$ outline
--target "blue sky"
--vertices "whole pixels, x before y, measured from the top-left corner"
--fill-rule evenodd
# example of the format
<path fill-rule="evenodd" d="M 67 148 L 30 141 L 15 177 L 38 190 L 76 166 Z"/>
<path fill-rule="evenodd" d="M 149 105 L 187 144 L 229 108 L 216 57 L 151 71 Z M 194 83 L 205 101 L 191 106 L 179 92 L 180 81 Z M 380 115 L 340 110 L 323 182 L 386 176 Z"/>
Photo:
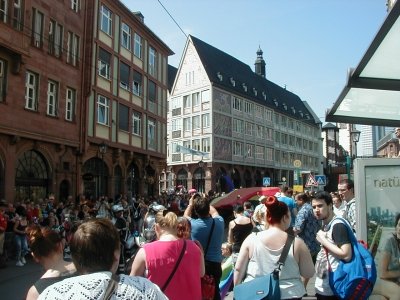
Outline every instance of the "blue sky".
<path fill-rule="evenodd" d="M 257 48 L 261 45 L 266 63 L 266 78 L 296 94 L 303 100 L 307 101 L 322 122 L 325 122 L 325 111 L 332 107 L 346 82 L 348 69 L 357 65 L 386 17 L 386 0 L 178 0 L 160 0 L 186 34 L 191 34 L 244 62 L 254 69 Z M 166 12 L 157 0 L 121 0 L 131 11 L 141 11 L 146 25 L 176 53 L 168 59 L 171 65 L 178 67 L 186 41 L 186 37 Z"/>

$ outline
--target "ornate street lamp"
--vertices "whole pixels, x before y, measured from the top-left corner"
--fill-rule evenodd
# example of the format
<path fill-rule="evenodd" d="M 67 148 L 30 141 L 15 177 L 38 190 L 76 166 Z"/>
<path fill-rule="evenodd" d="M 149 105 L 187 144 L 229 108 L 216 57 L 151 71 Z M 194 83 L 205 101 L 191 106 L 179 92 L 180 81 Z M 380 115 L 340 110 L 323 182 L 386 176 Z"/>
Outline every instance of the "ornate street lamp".
<path fill-rule="evenodd" d="M 350 134 L 352 142 L 354 142 L 355 145 L 354 150 L 355 148 L 354 153 L 354 157 L 357 157 L 357 144 L 359 141 L 361 132 L 359 130 L 355 129 L 351 131 Z"/>
<path fill-rule="evenodd" d="M 201 168 L 200 177 L 199 192 L 204 192 L 203 177 L 203 169 L 204 163 L 201 159 L 198 163 L 199 167 Z"/>
<path fill-rule="evenodd" d="M 102 190 L 103 172 L 104 160 L 104 156 L 107 152 L 107 146 L 104 141 L 99 145 L 99 146 L 98 150 L 101 155 L 101 160 L 102 162 L 100 170 L 99 188 L 99 196 L 102 196 L 103 192 Z"/>

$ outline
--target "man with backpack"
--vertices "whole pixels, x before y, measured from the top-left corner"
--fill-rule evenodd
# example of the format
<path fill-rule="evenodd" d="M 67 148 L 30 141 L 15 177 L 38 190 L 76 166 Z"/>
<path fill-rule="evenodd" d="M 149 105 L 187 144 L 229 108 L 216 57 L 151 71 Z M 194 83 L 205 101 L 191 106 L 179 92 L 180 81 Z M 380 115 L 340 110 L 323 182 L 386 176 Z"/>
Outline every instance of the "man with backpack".
<path fill-rule="evenodd" d="M 335 295 L 334 292 L 331 288 L 329 282 L 329 272 L 336 269 L 340 260 L 350 261 L 352 257 L 352 252 L 351 241 L 347 231 L 347 229 L 343 223 L 337 223 L 327 228 L 330 223 L 335 217 L 333 210 L 333 204 L 331 195 L 326 192 L 319 192 L 312 201 L 312 205 L 314 214 L 317 219 L 322 221 L 323 230 L 319 230 L 316 236 L 317 240 L 321 245 L 321 249 L 317 256 L 316 263 L 316 272 L 315 287 L 317 300 L 341 299 Z"/>
<path fill-rule="evenodd" d="M 362 300 L 367 299 L 371 293 L 376 280 L 376 269 L 373 257 L 357 240 L 350 225 L 345 219 L 335 216 L 333 209 L 333 204 L 331 195 L 326 192 L 318 192 L 312 202 L 313 212 L 317 219 L 322 221 L 323 229 L 318 231 L 316 236 L 317 240 L 321 245 L 321 251 L 317 254 L 315 287 L 317 300 L 328 299 L 344 299 L 349 300 L 353 299 Z"/>

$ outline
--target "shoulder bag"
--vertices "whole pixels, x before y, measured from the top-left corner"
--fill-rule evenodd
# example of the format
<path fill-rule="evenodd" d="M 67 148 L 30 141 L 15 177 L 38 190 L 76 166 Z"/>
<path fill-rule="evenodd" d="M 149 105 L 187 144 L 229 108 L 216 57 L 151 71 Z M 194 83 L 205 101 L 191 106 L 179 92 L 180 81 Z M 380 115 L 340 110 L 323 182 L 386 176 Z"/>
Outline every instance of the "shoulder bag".
<path fill-rule="evenodd" d="M 202 300 L 205 300 L 214 299 L 215 289 L 215 280 L 213 276 L 208 274 L 205 274 L 201 279 Z M 208 238 L 207 244 L 205 249 L 204 252 L 204 261 L 208 250 L 209 246 L 214 228 L 215 226 L 215 221 L 213 217 L 212 220 L 212 224 Z"/>
<path fill-rule="evenodd" d="M 253 280 L 239 284 L 234 287 L 234 294 L 235 300 L 261 300 L 259 299 L 268 300 L 279 300 L 281 299 L 279 283 L 279 273 L 286 260 L 290 247 L 294 239 L 294 236 L 288 234 L 287 239 L 279 259 L 278 261 L 278 265 L 273 272 L 267 275 L 261 276 L 253 279 Z"/>

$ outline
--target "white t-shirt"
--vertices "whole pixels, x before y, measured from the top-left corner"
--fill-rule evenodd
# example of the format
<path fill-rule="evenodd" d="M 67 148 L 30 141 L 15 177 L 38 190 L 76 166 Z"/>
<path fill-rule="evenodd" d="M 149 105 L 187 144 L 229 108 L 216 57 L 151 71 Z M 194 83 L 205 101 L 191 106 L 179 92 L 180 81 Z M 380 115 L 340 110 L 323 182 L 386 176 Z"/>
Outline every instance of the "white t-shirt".
<path fill-rule="evenodd" d="M 111 272 L 98 272 L 69 278 L 54 284 L 46 288 L 39 296 L 38 300 L 71 299 L 103 299 L 111 277 Z M 113 293 L 111 297 L 112 300 L 144 299 L 149 300 L 163 300 L 168 298 L 161 292 L 158 286 L 154 284 L 147 279 L 142 277 L 122 275 L 119 275 L 119 283 L 117 289 Z"/>

